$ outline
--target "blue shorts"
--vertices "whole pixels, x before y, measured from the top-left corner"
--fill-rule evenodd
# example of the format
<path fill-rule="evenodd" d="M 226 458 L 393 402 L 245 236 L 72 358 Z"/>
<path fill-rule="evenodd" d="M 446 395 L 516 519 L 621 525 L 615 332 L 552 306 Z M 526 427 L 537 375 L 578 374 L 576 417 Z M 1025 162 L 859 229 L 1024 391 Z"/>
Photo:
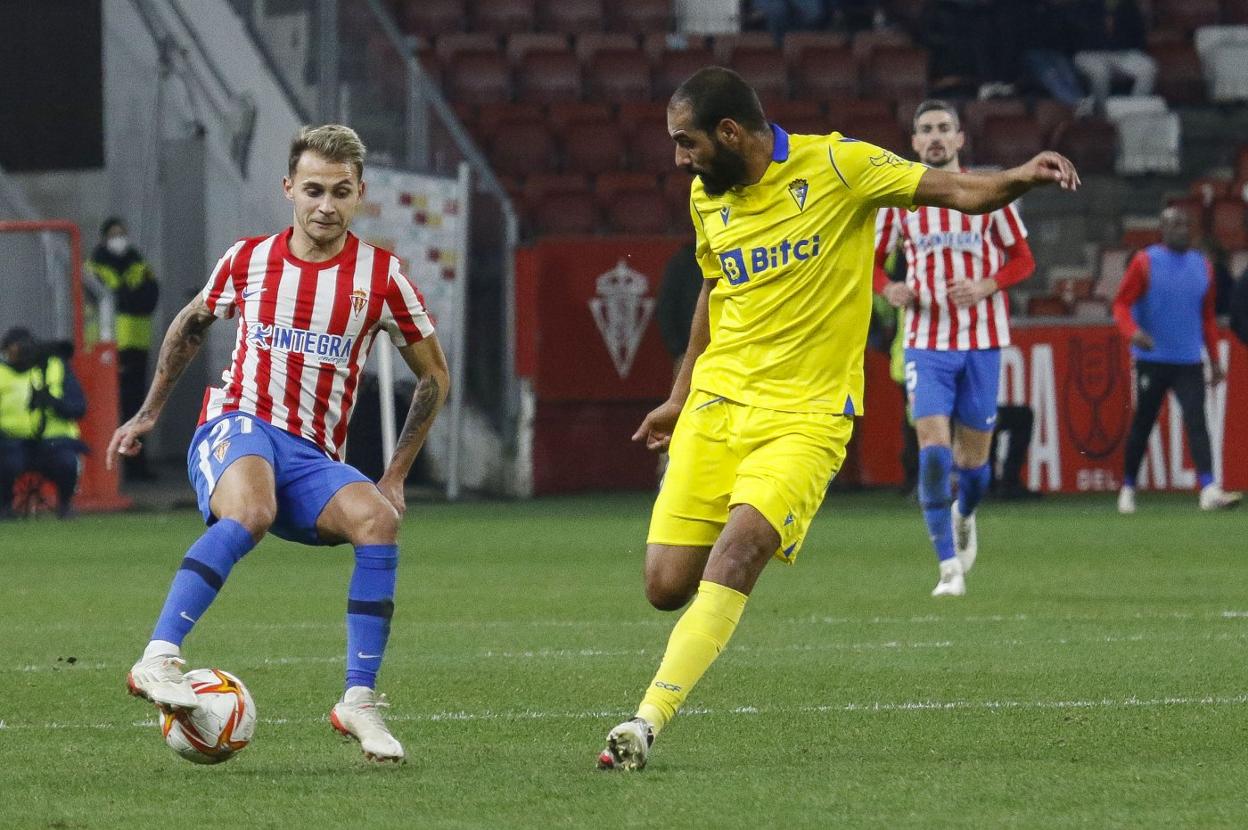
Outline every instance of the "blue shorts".
<path fill-rule="evenodd" d="M 1000 365 L 1000 353 L 998 349 L 959 351 L 944 351 L 906 348 L 905 353 L 905 374 L 907 394 L 913 419 L 937 415 L 951 417 L 971 429 L 987 432 L 993 431 L 996 421 Z"/>
<path fill-rule="evenodd" d="M 218 518 L 211 513 L 210 500 L 217 482 L 228 467 L 239 458 L 255 455 L 264 459 L 274 468 L 277 514 L 270 532 L 283 539 L 310 545 L 329 544 L 320 539 L 315 527 L 318 517 L 333 496 L 345 485 L 356 482 L 372 483 L 366 476 L 348 464 L 332 460 L 312 442 L 273 426 L 246 413 L 231 411 L 201 425 L 194 434 L 188 453 L 188 475 L 197 495 L 199 509 L 208 525 L 214 524 Z"/>

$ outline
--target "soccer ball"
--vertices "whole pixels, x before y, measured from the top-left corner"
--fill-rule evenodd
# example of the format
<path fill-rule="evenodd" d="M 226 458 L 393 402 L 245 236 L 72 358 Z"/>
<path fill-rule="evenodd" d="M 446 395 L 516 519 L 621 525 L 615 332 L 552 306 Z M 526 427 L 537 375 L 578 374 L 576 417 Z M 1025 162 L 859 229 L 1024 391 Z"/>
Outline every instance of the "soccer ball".
<path fill-rule="evenodd" d="M 256 722 L 255 706 L 250 693 L 242 682 L 234 675 L 219 669 L 209 668 L 190 671 L 186 675 L 199 701 L 199 709 L 164 714 L 161 723 L 162 734 L 169 747 L 182 758 L 198 764 L 216 764 L 228 760 L 247 746 L 253 735 Z"/>

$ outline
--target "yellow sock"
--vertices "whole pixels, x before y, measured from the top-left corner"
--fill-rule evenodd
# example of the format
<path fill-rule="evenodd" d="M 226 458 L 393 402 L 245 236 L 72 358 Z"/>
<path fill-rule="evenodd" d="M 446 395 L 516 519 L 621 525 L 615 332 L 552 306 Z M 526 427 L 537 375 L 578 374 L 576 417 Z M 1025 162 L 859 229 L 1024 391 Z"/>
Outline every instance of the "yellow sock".
<path fill-rule="evenodd" d="M 646 719 L 653 727 L 656 734 L 672 719 L 696 683 L 711 665 L 728 642 L 739 620 L 748 596 L 720 584 L 702 580 L 694 600 L 674 627 L 658 671 L 637 711 L 638 716 Z"/>

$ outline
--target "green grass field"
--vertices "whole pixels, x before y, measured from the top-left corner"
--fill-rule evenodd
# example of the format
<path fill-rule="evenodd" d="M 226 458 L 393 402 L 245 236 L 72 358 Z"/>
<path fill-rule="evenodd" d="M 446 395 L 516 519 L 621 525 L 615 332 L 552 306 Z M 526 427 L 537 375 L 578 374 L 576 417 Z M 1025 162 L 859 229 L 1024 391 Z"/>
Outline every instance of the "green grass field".
<path fill-rule="evenodd" d="M 329 729 L 327 713 L 340 691 L 349 548 L 310 549 L 268 539 L 241 564 L 186 646 L 190 663 L 233 670 L 250 685 L 261 719 L 253 745 L 228 764 L 203 769 L 178 759 L 163 745 L 150 707 L 124 694 L 124 674 L 144 644 L 173 570 L 201 526 L 190 511 L 0 525 L 0 827 L 141 828 L 210 823 L 233 827 L 514 827 L 1195 828 L 1248 826 L 1248 660 L 1248 513 L 1201 515 L 1193 497 L 1143 496 L 1136 517 L 1118 517 L 1111 496 L 984 507 L 980 519 L 981 553 L 965 599 L 931 600 L 936 571 L 917 506 L 890 494 L 834 494 L 828 499 L 795 567 L 772 565 L 762 579 L 733 641 L 660 740 L 644 773 L 598 773 L 593 762 L 608 729 L 631 712 L 659 659 L 675 616 L 651 610 L 641 595 L 641 554 L 650 501 L 646 495 L 411 507 L 405 527 L 397 613 L 381 687 L 395 703 L 388 719 L 410 754 L 405 767 L 375 767 Z"/>

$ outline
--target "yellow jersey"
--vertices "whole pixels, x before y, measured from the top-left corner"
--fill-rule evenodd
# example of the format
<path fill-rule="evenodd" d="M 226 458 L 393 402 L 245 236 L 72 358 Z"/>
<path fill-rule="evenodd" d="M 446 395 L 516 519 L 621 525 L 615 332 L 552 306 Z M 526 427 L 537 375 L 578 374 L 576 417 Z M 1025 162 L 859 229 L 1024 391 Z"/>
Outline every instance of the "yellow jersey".
<path fill-rule="evenodd" d="M 863 414 L 863 358 L 872 306 L 873 249 L 876 211 L 883 207 L 913 208 L 913 196 L 926 167 L 900 158 L 887 150 L 834 133 L 825 136 L 789 135 L 773 123 L 774 149 L 771 162 L 759 183 L 730 189 L 719 197 L 708 196 L 700 179 L 694 179 L 689 200 L 697 239 L 696 254 L 705 278 L 717 280 L 709 299 L 711 342 L 695 364 L 691 387 L 738 402 L 772 410 L 857 415 Z"/>

